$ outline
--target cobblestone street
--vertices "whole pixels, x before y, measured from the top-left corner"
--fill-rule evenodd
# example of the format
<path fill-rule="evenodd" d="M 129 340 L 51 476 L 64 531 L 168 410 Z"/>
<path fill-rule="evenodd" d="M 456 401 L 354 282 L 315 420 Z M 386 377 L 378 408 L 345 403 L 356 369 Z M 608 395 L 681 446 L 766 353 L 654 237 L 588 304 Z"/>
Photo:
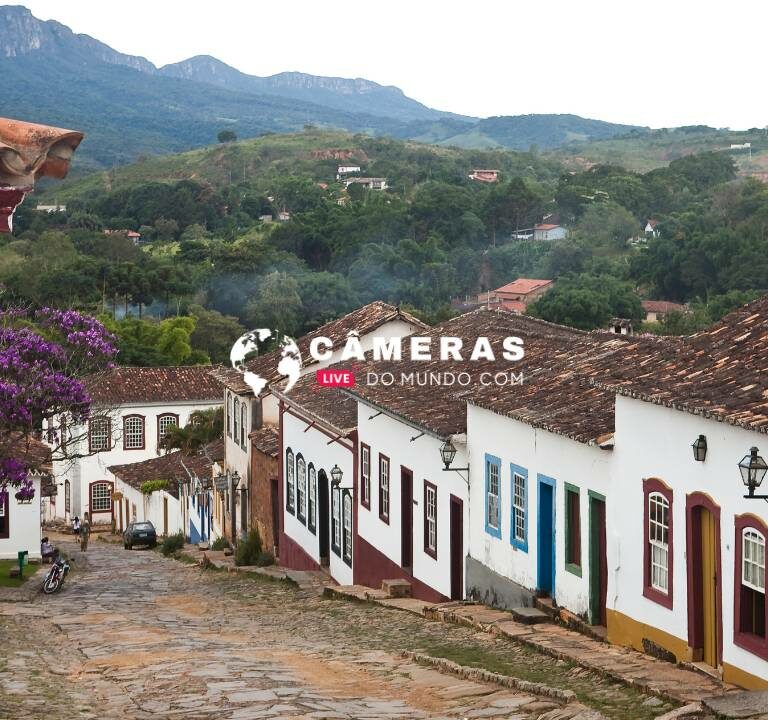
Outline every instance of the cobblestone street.
<path fill-rule="evenodd" d="M 316 589 L 303 590 L 290 584 L 256 577 L 202 570 L 150 551 L 126 551 L 120 546 L 94 541 L 84 560 L 71 544 L 63 546 L 75 556 L 75 568 L 60 594 L 50 597 L 38 595 L 30 602 L 0 603 L 0 718 L 266 718 L 422 718 L 426 717 L 546 719 L 607 717 L 625 720 L 655 717 L 672 709 L 669 704 L 521 646 L 470 629 L 426 621 L 401 611 L 322 598 Z M 402 651 L 415 651 L 576 692 L 576 701 L 569 703 L 462 678 L 402 658 Z"/>

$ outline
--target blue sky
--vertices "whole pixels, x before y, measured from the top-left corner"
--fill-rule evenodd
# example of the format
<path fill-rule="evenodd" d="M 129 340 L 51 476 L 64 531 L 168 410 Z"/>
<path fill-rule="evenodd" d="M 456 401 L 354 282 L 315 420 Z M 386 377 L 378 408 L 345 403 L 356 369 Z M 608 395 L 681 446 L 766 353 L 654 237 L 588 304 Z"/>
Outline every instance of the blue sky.
<path fill-rule="evenodd" d="M 733 0 L 729 3 L 682 0 L 607 1 L 599 0 L 522 2 L 518 0 L 389 0 L 385 3 L 336 3 L 313 0 L 233 1 L 216 3 L 146 0 L 118 3 L 90 0 L 29 0 L 25 3 L 40 19 L 56 19 L 78 32 L 88 33 L 120 51 L 143 56 L 160 65 L 200 54 L 211 54 L 245 72 L 262 76 L 292 69 L 325 76 L 361 77 L 401 88 L 408 95 L 435 108 L 477 116 L 567 112 L 611 121 L 660 127 L 700 123 L 733 129 L 768 125 L 768 94 L 764 92 L 765 52 L 762 34 L 768 20 L 768 2 Z"/>

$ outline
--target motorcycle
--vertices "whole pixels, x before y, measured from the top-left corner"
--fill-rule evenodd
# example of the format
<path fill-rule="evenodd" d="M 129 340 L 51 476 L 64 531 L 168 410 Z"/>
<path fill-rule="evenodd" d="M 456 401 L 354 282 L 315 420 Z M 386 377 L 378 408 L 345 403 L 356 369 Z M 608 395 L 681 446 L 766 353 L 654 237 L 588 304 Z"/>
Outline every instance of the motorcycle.
<path fill-rule="evenodd" d="M 52 594 L 60 590 L 66 576 L 70 569 L 70 565 L 60 555 L 54 562 L 51 568 L 45 576 L 42 589 L 45 594 Z"/>

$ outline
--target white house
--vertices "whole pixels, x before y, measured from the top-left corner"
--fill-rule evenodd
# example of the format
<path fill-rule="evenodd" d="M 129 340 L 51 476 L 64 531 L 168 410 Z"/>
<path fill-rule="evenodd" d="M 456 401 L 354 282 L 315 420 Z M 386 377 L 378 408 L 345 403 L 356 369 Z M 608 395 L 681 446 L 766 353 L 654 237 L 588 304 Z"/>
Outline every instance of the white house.
<path fill-rule="evenodd" d="M 348 176 L 348 175 L 361 172 L 361 168 L 359 165 L 350 164 L 346 165 L 338 165 L 336 179 L 341 180 Z"/>
<path fill-rule="evenodd" d="M 533 232 L 533 239 L 537 241 L 553 241 L 566 239 L 568 235 L 568 230 L 564 227 L 558 224 L 544 223 L 534 225 Z"/>
<path fill-rule="evenodd" d="M 359 177 L 354 177 L 352 178 L 348 178 L 344 180 L 344 184 L 345 188 L 349 188 L 350 185 L 356 184 L 361 185 L 366 189 L 371 190 L 382 191 L 388 189 L 387 178 Z"/>
<path fill-rule="evenodd" d="M 269 383 L 259 398 L 254 396 L 251 387 L 245 382 L 241 373 L 233 368 L 223 368 L 213 371 L 214 376 L 225 385 L 225 455 L 223 471 L 234 473 L 245 479 L 235 497 L 234 524 L 230 518 L 227 535 L 235 540 L 248 526 L 250 495 L 250 485 L 252 474 L 252 451 L 249 434 L 266 424 L 277 427 L 280 421 L 279 402 L 271 393 Z M 297 340 L 297 345 L 302 357 L 302 375 L 324 368 L 340 359 L 347 336 L 351 333 L 357 335 L 364 351 L 371 350 L 374 333 L 389 337 L 403 337 L 426 326 L 416 318 L 396 307 L 380 301 L 375 301 L 324 325 Z M 248 370 L 266 379 L 277 389 L 284 384 L 277 372 L 280 353 L 279 349 L 250 360 L 247 365 Z M 330 339 L 334 349 L 325 360 L 313 359 L 309 351 L 311 341 L 318 336 Z M 217 493 L 217 507 L 221 506 L 221 493 Z M 222 510 L 221 517 L 223 528 L 226 515 Z"/>
<path fill-rule="evenodd" d="M 114 482 L 107 469 L 111 466 L 132 464 L 161 456 L 160 441 L 169 427 L 174 425 L 182 427 L 188 423 L 193 412 L 221 406 L 222 385 L 210 375 L 209 366 L 185 366 L 180 367 L 119 367 L 94 376 L 86 384 L 93 403 L 92 416 L 86 426 L 72 426 L 64 428 L 72 440 L 67 445 L 68 457 L 54 461 L 53 472 L 65 501 L 56 503 L 56 516 L 68 521 L 75 516 L 81 517 L 89 511 L 92 523 L 110 523 L 115 515 L 112 497 Z"/>

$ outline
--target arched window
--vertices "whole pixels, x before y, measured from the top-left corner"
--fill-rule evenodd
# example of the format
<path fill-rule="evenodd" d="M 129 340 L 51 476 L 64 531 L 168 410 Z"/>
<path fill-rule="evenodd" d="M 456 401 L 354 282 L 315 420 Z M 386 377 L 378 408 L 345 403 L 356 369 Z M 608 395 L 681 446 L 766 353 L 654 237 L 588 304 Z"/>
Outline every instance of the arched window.
<path fill-rule="evenodd" d="M 351 567 L 352 565 L 352 501 L 350 491 L 345 491 L 343 498 L 343 558 L 345 563 Z"/>
<path fill-rule="evenodd" d="M 308 467 L 308 507 L 307 524 L 309 529 L 312 533 L 316 533 L 317 515 L 317 480 L 316 471 L 314 465 L 310 463 Z"/>
<path fill-rule="evenodd" d="M 331 493 L 331 549 L 337 556 L 341 556 L 341 514 L 340 489 L 337 487 L 333 487 Z"/>
<path fill-rule="evenodd" d="M 240 412 L 240 403 L 239 398 L 235 397 L 233 403 L 233 438 L 237 444 L 239 437 L 239 427 L 238 420 Z"/>
<path fill-rule="evenodd" d="M 229 437 L 232 437 L 232 424 L 233 420 L 232 413 L 232 394 L 228 392 L 227 395 L 227 420 L 226 424 L 227 428 L 227 433 Z"/>
<path fill-rule="evenodd" d="M 123 423 L 123 449 L 128 450 L 145 449 L 145 421 L 143 416 L 139 415 L 131 415 L 125 417 Z"/>
<path fill-rule="evenodd" d="M 158 424 L 158 446 L 161 446 L 165 438 L 166 434 L 171 427 L 179 427 L 179 417 L 177 414 L 169 413 L 165 413 L 158 416 L 157 422 Z"/>
<path fill-rule="evenodd" d="M 735 644 L 763 658 L 768 660 L 768 636 L 766 632 L 768 621 L 766 602 L 766 536 L 768 529 L 763 522 L 750 514 L 736 517 L 735 609 L 734 636 Z"/>
<path fill-rule="evenodd" d="M 244 400 L 241 404 L 240 415 L 240 443 L 241 446 L 245 451 L 246 447 L 247 423 L 246 424 L 247 401 Z"/>
<path fill-rule="evenodd" d="M 286 450 L 285 472 L 286 482 L 286 507 L 287 511 L 294 515 L 295 511 L 295 473 L 294 456 L 293 452 L 290 448 Z"/>
<path fill-rule="evenodd" d="M 673 497 L 671 489 L 659 479 L 650 478 L 644 480 L 644 585 L 643 596 L 669 609 L 673 608 L 673 520 L 672 503 Z"/>
<path fill-rule="evenodd" d="M 296 500 L 297 498 L 297 518 L 302 522 L 306 522 L 306 516 L 307 490 L 306 486 L 307 480 L 306 467 L 306 463 L 302 455 L 298 454 L 296 460 L 297 490 Z"/>
<path fill-rule="evenodd" d="M 66 514 L 71 512 L 71 485 L 69 480 L 65 480 L 65 510 Z"/>

